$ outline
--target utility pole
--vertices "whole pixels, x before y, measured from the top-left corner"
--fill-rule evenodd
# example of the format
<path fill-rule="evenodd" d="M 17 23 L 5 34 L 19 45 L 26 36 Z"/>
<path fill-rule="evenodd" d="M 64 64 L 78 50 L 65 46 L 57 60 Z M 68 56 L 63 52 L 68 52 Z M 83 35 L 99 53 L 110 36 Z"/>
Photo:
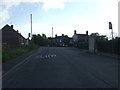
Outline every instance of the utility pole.
<path fill-rule="evenodd" d="M 53 45 L 53 26 L 52 28 L 52 47 Z"/>
<path fill-rule="evenodd" d="M 30 14 L 30 18 L 31 26 L 31 40 L 32 38 L 32 14 Z"/>
<path fill-rule="evenodd" d="M 52 39 L 53 37 L 53 26 L 52 28 Z"/>

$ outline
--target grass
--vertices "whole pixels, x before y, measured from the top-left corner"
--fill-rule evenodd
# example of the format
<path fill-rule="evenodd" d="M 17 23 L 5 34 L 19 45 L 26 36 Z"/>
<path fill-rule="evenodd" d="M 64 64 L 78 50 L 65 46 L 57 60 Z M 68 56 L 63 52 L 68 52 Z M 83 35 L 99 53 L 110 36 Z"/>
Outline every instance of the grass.
<path fill-rule="evenodd" d="M 3 46 L 2 49 L 3 47 L 2 52 L 2 62 L 4 63 L 9 60 L 15 58 L 19 56 L 27 53 L 39 47 L 35 45 L 23 46 L 19 45 L 15 45 L 13 46 Z"/>

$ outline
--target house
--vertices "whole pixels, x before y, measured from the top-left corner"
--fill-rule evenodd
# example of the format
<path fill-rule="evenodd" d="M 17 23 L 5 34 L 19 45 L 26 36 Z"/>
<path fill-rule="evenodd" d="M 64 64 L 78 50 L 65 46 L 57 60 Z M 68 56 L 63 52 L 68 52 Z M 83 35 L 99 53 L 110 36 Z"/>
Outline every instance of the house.
<path fill-rule="evenodd" d="M 48 38 L 52 43 L 54 46 L 62 47 L 67 46 L 68 46 L 69 42 L 69 37 L 66 35 L 62 34 L 62 36 L 57 36 L 57 33 L 54 38 Z"/>
<path fill-rule="evenodd" d="M 8 45 L 21 44 L 26 44 L 26 39 L 17 31 L 19 30 L 15 31 L 17 30 L 14 30 L 13 25 L 9 26 L 8 24 L 6 25 L 1 29 L 2 31 L 2 44 L 4 45 Z"/>
<path fill-rule="evenodd" d="M 73 43 L 84 42 L 88 42 L 88 31 L 86 31 L 86 34 L 77 34 L 76 30 L 74 30 L 74 34 L 72 38 L 73 38 Z"/>
<path fill-rule="evenodd" d="M 69 39 L 69 46 L 74 46 L 73 39 L 71 36 Z"/>
<path fill-rule="evenodd" d="M 70 41 L 68 36 L 63 34 L 61 35 L 63 36 L 57 36 L 57 33 L 55 36 L 55 44 L 56 46 L 60 46 L 65 47 L 63 46 L 68 46 Z"/>
<path fill-rule="evenodd" d="M 55 46 L 55 38 L 51 37 L 48 37 L 48 39 L 50 42 L 50 46 Z"/>

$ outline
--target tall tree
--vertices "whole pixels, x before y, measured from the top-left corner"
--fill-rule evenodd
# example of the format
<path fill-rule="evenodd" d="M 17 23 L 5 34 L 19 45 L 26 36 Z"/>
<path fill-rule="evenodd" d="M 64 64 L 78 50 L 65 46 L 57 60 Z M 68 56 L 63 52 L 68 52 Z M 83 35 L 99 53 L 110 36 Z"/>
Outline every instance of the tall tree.
<path fill-rule="evenodd" d="M 32 40 L 32 42 L 36 44 L 41 46 L 45 46 L 48 45 L 49 42 L 48 39 L 47 39 L 45 34 L 42 34 L 42 37 L 39 33 L 38 35 L 33 35 Z"/>
<path fill-rule="evenodd" d="M 91 33 L 91 36 L 99 36 L 99 33 L 97 32 L 93 33 Z"/>
<path fill-rule="evenodd" d="M 63 42 L 65 45 L 69 45 L 70 39 L 68 36 L 65 36 L 63 40 Z"/>

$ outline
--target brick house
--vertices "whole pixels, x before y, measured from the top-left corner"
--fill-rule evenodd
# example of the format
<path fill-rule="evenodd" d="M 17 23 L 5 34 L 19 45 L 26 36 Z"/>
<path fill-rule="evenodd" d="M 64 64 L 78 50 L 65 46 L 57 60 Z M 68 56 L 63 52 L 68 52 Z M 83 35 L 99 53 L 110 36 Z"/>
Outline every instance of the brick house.
<path fill-rule="evenodd" d="M 7 45 L 20 44 L 26 44 L 26 39 L 17 31 L 19 30 L 15 31 L 17 30 L 14 30 L 13 25 L 9 26 L 8 24 L 6 25 L 1 29 L 2 31 L 2 43 L 3 45 Z"/>

